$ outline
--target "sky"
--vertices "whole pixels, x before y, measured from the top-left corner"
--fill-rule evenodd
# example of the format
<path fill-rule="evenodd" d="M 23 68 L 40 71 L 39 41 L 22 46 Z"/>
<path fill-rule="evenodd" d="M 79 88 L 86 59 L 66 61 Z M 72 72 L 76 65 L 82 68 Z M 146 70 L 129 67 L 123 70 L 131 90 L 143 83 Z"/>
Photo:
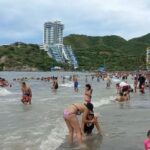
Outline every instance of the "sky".
<path fill-rule="evenodd" d="M 150 0 L 0 0 L 0 44 L 9 44 L 18 41 L 29 43 L 34 43 L 41 44 L 43 41 L 43 28 L 44 22 L 51 21 L 61 21 L 65 25 L 64 32 L 64 36 L 71 34 L 82 34 L 91 36 L 95 36 L 116 35 L 121 36 L 126 39 L 129 39 L 140 36 L 150 33 Z"/>

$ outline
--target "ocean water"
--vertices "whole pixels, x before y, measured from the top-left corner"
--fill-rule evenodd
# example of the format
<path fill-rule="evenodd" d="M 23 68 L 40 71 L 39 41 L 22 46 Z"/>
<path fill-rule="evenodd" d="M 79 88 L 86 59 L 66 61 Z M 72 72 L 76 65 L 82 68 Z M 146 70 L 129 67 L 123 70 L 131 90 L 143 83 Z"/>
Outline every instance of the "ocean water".
<path fill-rule="evenodd" d="M 77 102 L 83 102 L 84 89 L 85 83 L 85 74 L 81 73 L 77 73 L 79 76 L 79 82 L 80 86 L 78 94 L 74 92 L 72 82 L 65 80 L 65 83 L 62 83 L 61 75 L 69 75 L 74 73 L 54 72 L 55 73 L 46 72 L 37 72 L 33 73 L 27 72 L 1 72 L 0 75 L 1 77 L 5 77 L 7 79 L 12 83 L 12 88 L 0 89 L 0 149 L 7 150 L 53 150 L 57 148 L 63 141 L 65 137 L 68 132 L 62 116 L 63 116 L 63 110 L 69 106 L 69 104 Z M 20 101 L 21 97 L 20 82 L 11 80 L 14 78 L 29 77 L 27 78 L 36 77 L 43 77 L 51 76 L 53 75 L 59 77 L 59 88 L 57 92 L 54 92 L 51 88 L 51 83 L 49 82 L 34 80 L 28 80 L 27 83 L 31 86 L 33 94 L 32 105 L 23 105 Z M 100 107 L 100 106 L 109 104 L 114 97 L 112 88 L 109 90 L 109 94 L 105 90 L 103 81 L 97 82 L 96 79 L 92 82 L 90 76 L 88 79 L 92 85 L 94 90 L 93 95 L 93 102 L 95 107 Z"/>
<path fill-rule="evenodd" d="M 0 150 L 54 150 L 60 147 L 60 146 L 65 140 L 68 133 L 67 128 L 63 119 L 63 110 L 73 103 L 79 102 L 83 102 L 84 91 L 85 81 L 85 76 L 90 73 L 83 73 L 77 72 L 80 86 L 78 94 L 74 92 L 72 83 L 66 79 L 64 84 L 62 80 L 61 76 L 66 76 L 74 74 L 73 72 L 0 72 L 0 77 L 4 77 L 11 82 L 12 86 L 5 89 L 0 88 Z M 88 83 L 92 84 L 93 90 L 93 96 L 92 100 L 95 107 L 96 113 L 100 115 L 101 120 L 103 128 L 105 131 L 104 137 L 106 137 L 106 141 L 110 141 L 111 137 L 106 135 L 111 135 L 116 136 L 126 132 L 120 127 L 119 131 L 115 128 L 118 126 L 117 122 L 112 122 L 117 118 L 119 121 L 119 113 L 121 118 L 123 118 L 119 112 L 123 113 L 124 109 L 131 112 L 141 109 L 148 112 L 150 107 L 148 91 L 143 97 L 139 94 L 131 96 L 138 98 L 128 105 L 123 107 L 118 104 L 114 103 L 115 96 L 116 92 L 114 82 L 110 89 L 106 89 L 105 85 L 105 81 L 97 82 L 95 78 L 93 82 L 89 76 L 88 78 Z M 30 79 L 25 82 L 31 86 L 33 95 L 32 105 L 23 105 L 20 101 L 22 94 L 20 89 L 21 87 L 20 82 L 11 80 L 14 78 L 18 78 L 19 77 L 27 77 Z M 51 88 L 51 82 L 47 82 L 38 80 L 31 80 L 31 77 L 41 77 L 54 76 L 59 76 L 59 88 L 57 92 L 54 92 Z M 108 150 L 108 143 L 103 140 L 102 146 L 104 150 L 106 149 Z M 95 144 L 94 150 L 100 149 L 98 145 Z M 124 123 L 128 124 L 128 121 L 123 123 L 120 120 L 119 124 L 123 126 Z M 142 131 L 147 130 L 144 127 L 140 134 L 144 135 Z M 141 122 L 140 118 L 136 120 Z M 112 126 L 107 124 L 111 122 Z M 130 124 L 131 122 L 130 118 L 129 120 Z M 91 142 L 91 147 L 93 147 L 92 144 Z M 111 146 L 109 149 L 113 148 Z M 136 114 L 134 114 L 135 116 L 136 119 Z M 143 115 L 140 116 L 143 118 Z M 146 120 L 149 122 L 150 120 Z"/>

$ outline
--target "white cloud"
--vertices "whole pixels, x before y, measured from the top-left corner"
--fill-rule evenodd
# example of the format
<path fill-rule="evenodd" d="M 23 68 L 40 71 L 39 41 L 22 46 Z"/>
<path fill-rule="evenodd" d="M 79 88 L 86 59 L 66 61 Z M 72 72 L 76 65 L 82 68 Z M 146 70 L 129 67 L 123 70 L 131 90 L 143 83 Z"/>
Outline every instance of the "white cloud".
<path fill-rule="evenodd" d="M 72 34 L 72 33 L 81 34 L 97 35 L 116 34 L 120 35 L 126 38 L 131 38 L 135 36 L 139 36 L 145 34 L 149 32 L 150 18 L 150 4 L 149 0 L 87 0 L 34 0 L 0 0 L 0 21 L 1 19 L 0 28 L 0 34 L 4 36 L 0 38 L 0 43 L 4 42 L 8 42 L 13 40 L 32 41 L 38 42 L 42 42 L 43 25 L 45 21 L 50 21 L 61 20 L 65 25 L 65 29 L 64 31 L 65 35 Z"/>

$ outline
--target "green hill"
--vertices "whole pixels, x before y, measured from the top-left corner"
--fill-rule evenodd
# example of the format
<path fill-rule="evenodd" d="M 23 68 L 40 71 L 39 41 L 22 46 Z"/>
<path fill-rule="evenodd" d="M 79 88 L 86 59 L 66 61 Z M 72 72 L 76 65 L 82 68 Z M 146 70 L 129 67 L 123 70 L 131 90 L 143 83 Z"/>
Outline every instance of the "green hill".
<path fill-rule="evenodd" d="M 79 62 L 79 65 L 81 69 L 96 69 L 101 66 L 105 65 L 108 70 L 132 70 L 145 69 L 145 51 L 148 46 L 150 46 L 150 34 L 137 38 L 132 39 L 128 41 L 124 39 L 121 37 L 113 35 L 111 36 L 102 36 L 104 37 L 99 36 L 95 37 L 83 35 L 77 35 L 73 34 L 64 38 L 64 43 L 67 44 L 71 45 L 74 50 L 76 55 Z"/>
<path fill-rule="evenodd" d="M 35 44 L 30 44 L 20 43 L 20 41 L 18 45 L 18 43 L 11 44 L 13 45 L 8 45 L 0 46 L 0 70 L 49 70 L 51 66 L 60 65 L 56 61 L 50 58 L 45 51 L 39 49 L 39 46 Z"/>
<path fill-rule="evenodd" d="M 146 48 L 150 46 L 150 34 L 140 37 L 131 39 L 127 41 L 121 37 L 113 35 L 111 36 L 95 36 L 77 35 L 73 34 L 64 38 L 64 44 L 71 45 L 77 57 L 79 64 L 79 69 L 90 70 L 96 70 L 101 66 L 105 66 L 109 70 L 134 70 L 145 69 L 145 52 Z M 60 66 L 69 67 L 66 65 L 58 64 L 56 61 L 50 58 L 45 51 L 39 49 L 39 46 L 35 44 L 15 43 L 11 45 L 0 46 L 0 70 L 49 70 L 50 67 L 58 65 Z"/>

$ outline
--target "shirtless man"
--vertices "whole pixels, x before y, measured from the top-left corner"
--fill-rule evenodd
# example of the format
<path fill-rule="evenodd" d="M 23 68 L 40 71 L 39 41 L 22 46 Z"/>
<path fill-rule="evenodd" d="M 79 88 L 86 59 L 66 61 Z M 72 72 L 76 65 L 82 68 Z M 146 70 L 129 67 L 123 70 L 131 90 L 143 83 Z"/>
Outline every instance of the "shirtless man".
<path fill-rule="evenodd" d="M 27 104 L 29 104 L 27 103 L 31 104 L 32 94 L 31 88 L 28 86 L 27 86 L 25 82 L 22 82 L 22 89 L 21 87 L 22 92 L 23 96 L 22 94 L 22 100 L 21 98 L 22 103 Z"/>

